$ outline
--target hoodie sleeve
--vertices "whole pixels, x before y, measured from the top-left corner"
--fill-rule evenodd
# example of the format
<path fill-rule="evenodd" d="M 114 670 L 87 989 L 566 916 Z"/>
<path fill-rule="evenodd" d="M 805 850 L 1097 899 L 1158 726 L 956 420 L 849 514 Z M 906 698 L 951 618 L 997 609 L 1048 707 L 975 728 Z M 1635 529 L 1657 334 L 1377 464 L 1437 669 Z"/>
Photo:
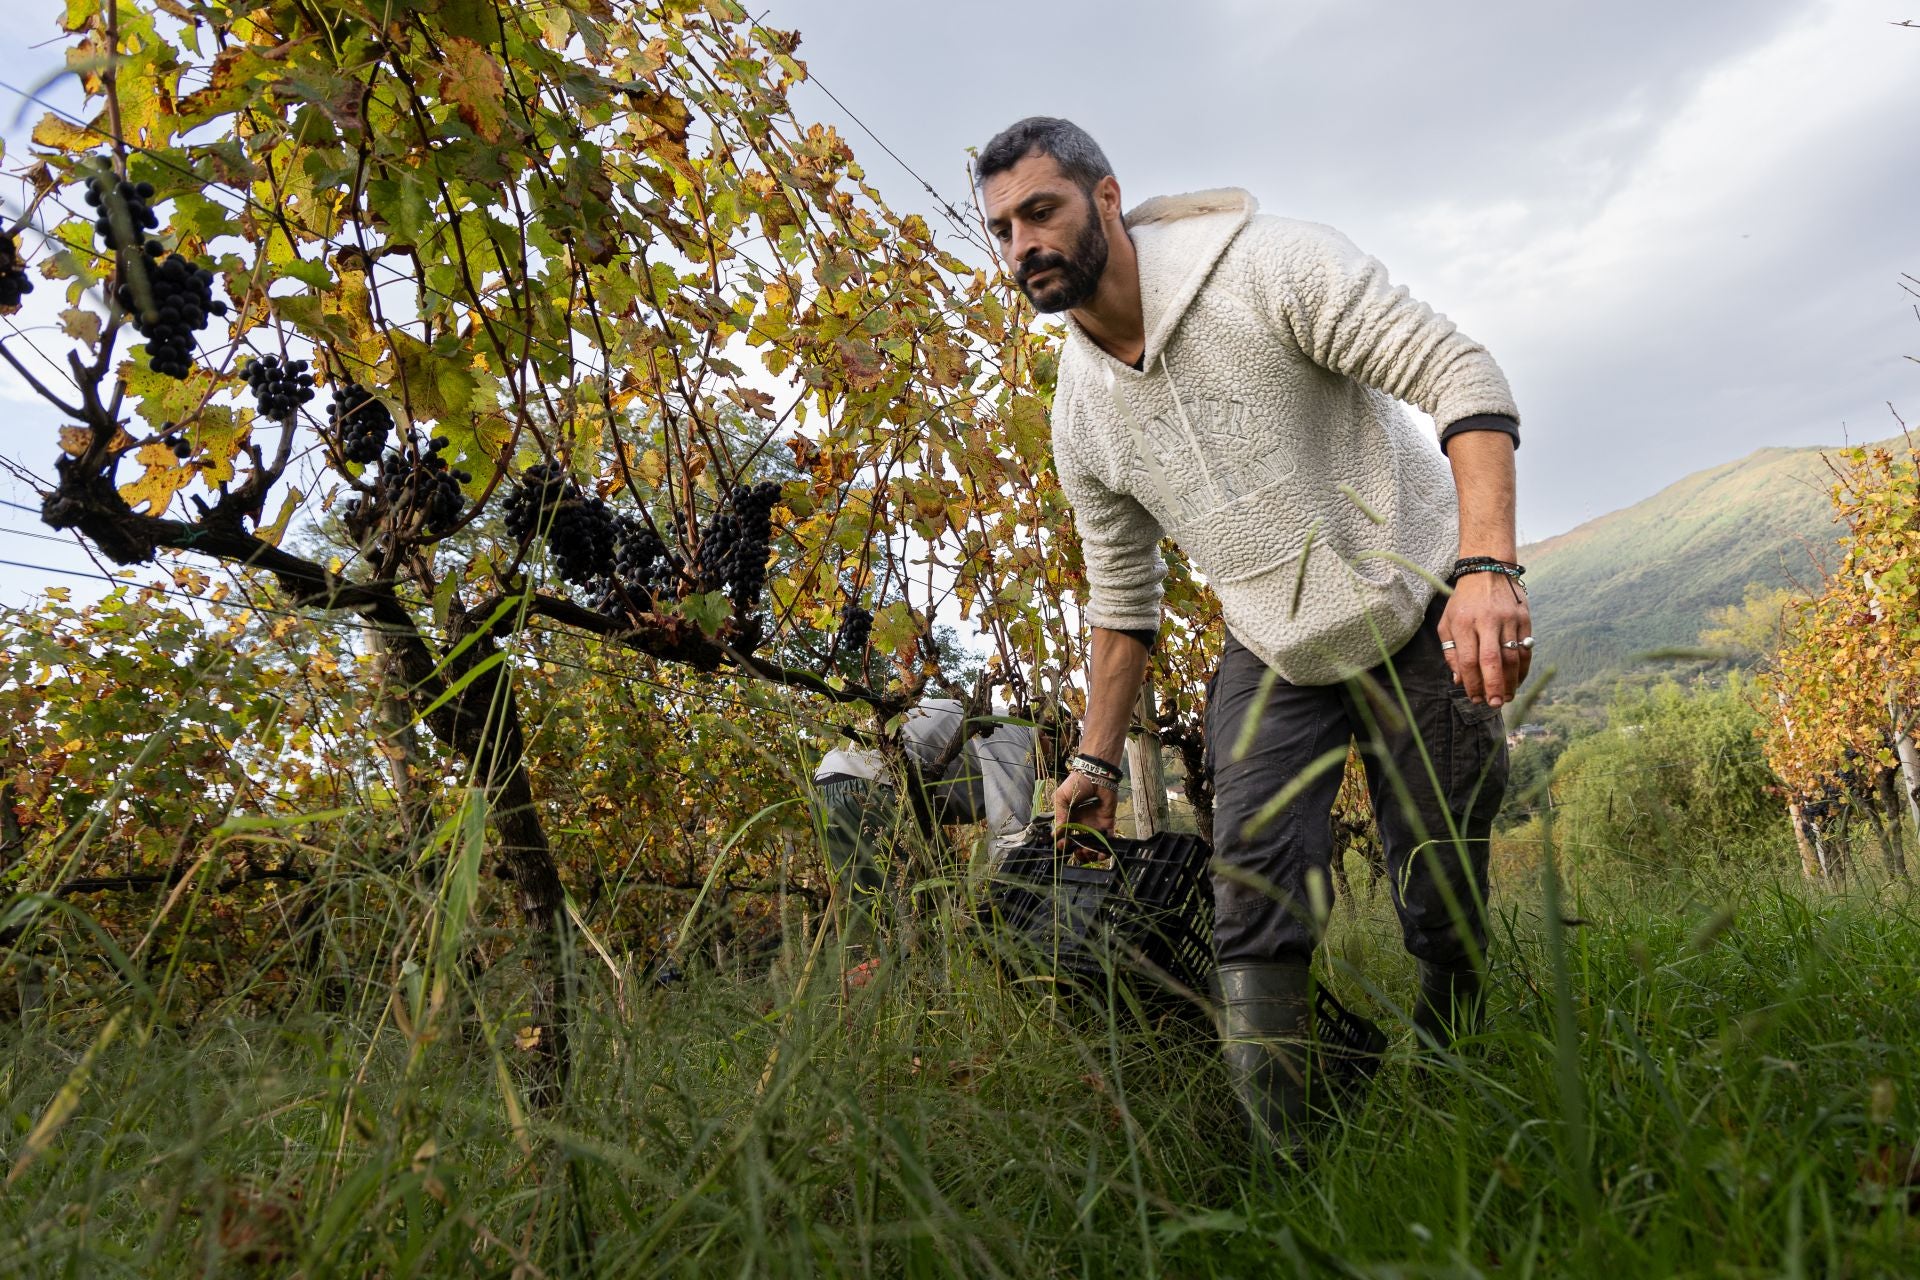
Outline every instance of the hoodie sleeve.
<path fill-rule="evenodd" d="M 1478 415 L 1499 415 L 1517 423 L 1519 417 L 1506 378 L 1489 353 L 1445 317 L 1391 282 L 1385 267 L 1331 227 L 1275 219 L 1254 245 L 1254 268 L 1267 314 L 1312 362 L 1421 408 L 1432 416 L 1441 430 Z"/>
<path fill-rule="evenodd" d="M 1071 398 L 1054 412 L 1053 433 L 1055 464 L 1063 491 L 1071 505 L 1081 544 L 1089 588 L 1082 610 L 1092 626 L 1115 630 L 1154 630 L 1159 627 L 1166 565 L 1157 548 L 1163 532 L 1154 517 L 1131 495 L 1113 490 L 1097 472 L 1079 459 L 1070 425 Z"/>

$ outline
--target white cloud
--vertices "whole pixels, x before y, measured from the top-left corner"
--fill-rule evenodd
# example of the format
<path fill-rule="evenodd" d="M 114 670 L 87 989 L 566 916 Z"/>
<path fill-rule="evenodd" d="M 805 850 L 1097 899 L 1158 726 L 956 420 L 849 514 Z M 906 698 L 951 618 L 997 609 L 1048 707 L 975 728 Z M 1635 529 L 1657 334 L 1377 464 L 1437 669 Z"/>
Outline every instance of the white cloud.
<path fill-rule="evenodd" d="M 1863 24 L 1860 3 L 1829 3 L 1767 44 L 1709 73 L 1686 104 L 1668 120 L 1624 182 L 1578 222 L 1531 227 L 1532 235 L 1500 247 L 1502 225 L 1518 229 L 1528 222 L 1526 207 L 1507 201 L 1472 210 L 1443 206 L 1414 211 L 1414 231 L 1456 251 L 1440 268 L 1449 288 L 1476 294 L 1475 309 L 1517 321 L 1554 308 L 1559 332 L 1590 333 L 1621 323 L 1623 312 L 1641 312 L 1683 281 L 1704 287 L 1750 274 L 1755 256 L 1741 241 L 1759 239 L 1760 257 L 1820 251 L 1817 222 L 1824 201 L 1809 185 L 1828 168 L 1821 155 L 1836 144 L 1881 130 L 1912 101 L 1911 77 L 1920 40 L 1908 48 Z M 1483 252 L 1465 250 L 1477 240 Z"/>

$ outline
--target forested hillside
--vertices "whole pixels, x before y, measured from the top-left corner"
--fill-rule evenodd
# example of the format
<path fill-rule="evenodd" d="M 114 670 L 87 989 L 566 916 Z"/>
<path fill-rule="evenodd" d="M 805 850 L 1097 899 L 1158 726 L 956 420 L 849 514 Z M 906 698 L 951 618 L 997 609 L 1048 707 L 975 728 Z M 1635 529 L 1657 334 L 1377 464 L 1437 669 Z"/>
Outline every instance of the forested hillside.
<path fill-rule="evenodd" d="M 1739 603 L 1748 584 L 1813 587 L 1836 554 L 1837 529 L 1828 495 L 1833 479 L 1821 448 L 1765 448 L 1734 461 L 1690 475 L 1641 502 L 1522 549 L 1537 626 L 1543 640 L 1541 663 L 1557 669 L 1551 697 L 1565 698 L 1606 685 L 1648 651 L 1694 644 L 1712 609 Z"/>

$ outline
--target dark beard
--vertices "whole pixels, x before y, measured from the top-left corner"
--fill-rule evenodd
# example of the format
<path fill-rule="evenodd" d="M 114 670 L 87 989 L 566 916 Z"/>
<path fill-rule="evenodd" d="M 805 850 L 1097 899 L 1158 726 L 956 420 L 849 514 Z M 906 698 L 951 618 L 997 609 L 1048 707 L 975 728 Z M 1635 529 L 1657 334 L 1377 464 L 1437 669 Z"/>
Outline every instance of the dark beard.
<path fill-rule="evenodd" d="M 1021 263 L 1015 275 L 1015 281 L 1038 312 L 1055 313 L 1079 308 L 1093 298 L 1108 259 L 1109 243 L 1090 197 L 1087 202 L 1087 221 L 1068 255 L 1045 251 L 1033 254 Z M 1044 270 L 1054 270 L 1055 276 L 1037 290 L 1029 286 L 1028 279 Z"/>

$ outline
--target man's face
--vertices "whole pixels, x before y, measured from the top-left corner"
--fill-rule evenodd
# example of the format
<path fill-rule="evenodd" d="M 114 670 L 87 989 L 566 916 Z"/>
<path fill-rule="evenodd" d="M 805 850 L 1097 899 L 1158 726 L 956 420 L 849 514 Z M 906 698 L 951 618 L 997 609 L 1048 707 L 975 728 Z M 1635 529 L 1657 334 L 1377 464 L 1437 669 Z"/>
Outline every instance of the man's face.
<path fill-rule="evenodd" d="M 1053 157 L 1031 153 L 1010 169 L 994 175 L 983 184 L 981 192 L 989 229 L 996 239 L 1003 260 L 1014 279 L 1039 312 L 1050 313 L 1078 308 L 1093 298 L 1108 259 L 1109 243 L 1092 196 L 1063 174 Z"/>

